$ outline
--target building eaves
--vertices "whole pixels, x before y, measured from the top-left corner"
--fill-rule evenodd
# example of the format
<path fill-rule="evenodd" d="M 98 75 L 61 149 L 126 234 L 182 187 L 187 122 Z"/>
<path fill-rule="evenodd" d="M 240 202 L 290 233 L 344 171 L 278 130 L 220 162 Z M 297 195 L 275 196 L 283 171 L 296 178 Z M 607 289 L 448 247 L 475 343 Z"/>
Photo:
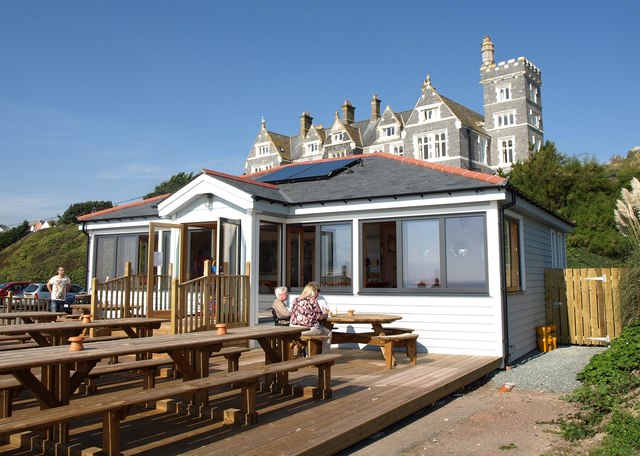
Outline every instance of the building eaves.
<path fill-rule="evenodd" d="M 76 218 L 81 222 L 91 222 L 117 220 L 128 220 L 152 218 L 158 216 L 157 205 L 171 194 L 163 194 L 155 197 L 117 206 L 110 208 L 83 215 Z"/>

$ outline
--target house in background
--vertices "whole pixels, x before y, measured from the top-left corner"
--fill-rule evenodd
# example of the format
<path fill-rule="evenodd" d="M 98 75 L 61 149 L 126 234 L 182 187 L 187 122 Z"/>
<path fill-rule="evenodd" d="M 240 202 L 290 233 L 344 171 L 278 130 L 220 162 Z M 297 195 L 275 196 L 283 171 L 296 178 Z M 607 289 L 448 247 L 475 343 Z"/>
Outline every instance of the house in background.
<path fill-rule="evenodd" d="M 30 232 L 35 232 L 40 231 L 44 229 L 50 228 L 52 225 L 51 221 L 47 221 L 37 220 L 30 223 L 29 224 L 29 228 Z"/>
<path fill-rule="evenodd" d="M 542 79 L 540 69 L 523 57 L 495 64 L 494 45 L 487 35 L 481 46 L 480 82 L 483 88 L 484 116 L 440 94 L 433 85 L 429 76 L 425 80 L 415 106 L 410 110 L 394 111 L 389 105 L 381 112 L 381 100 L 373 94 L 369 119 L 355 120 L 355 107 L 347 99 L 341 108 L 342 116 L 337 112 L 330 126 L 314 124 L 310 113 L 304 112 L 300 117 L 300 128 L 296 135 L 287 135 L 269 131 L 263 118 L 261 129 L 246 159 L 245 172 L 253 173 L 290 163 L 380 152 L 385 152 L 421 160 L 491 173 L 500 169 L 509 170 L 514 162 L 528 158 L 531 150 L 538 150 L 544 141 L 541 94 Z"/>
<path fill-rule="evenodd" d="M 434 353 L 487 355 L 515 359 L 536 348 L 535 327 L 545 324 L 544 268 L 565 268 L 565 238 L 572 225 L 535 203 L 501 177 L 387 153 L 375 153 L 292 164 L 249 175 L 237 176 L 206 170 L 176 193 L 79 217 L 90 239 L 88 276 L 103 279 L 119 274 L 126 260 L 132 262 L 135 272 L 148 272 L 148 250 L 150 235 L 158 249 L 153 266 L 158 273 L 170 272 L 182 281 L 202 275 L 204 259 L 215 261 L 217 274 L 240 274 L 250 264 L 250 324 L 257 323 L 259 312 L 272 304 L 274 286 L 285 284 L 292 290 L 292 299 L 308 281 L 317 281 L 333 310 L 400 314 L 402 326 L 412 327 L 419 335 L 420 350 Z"/>

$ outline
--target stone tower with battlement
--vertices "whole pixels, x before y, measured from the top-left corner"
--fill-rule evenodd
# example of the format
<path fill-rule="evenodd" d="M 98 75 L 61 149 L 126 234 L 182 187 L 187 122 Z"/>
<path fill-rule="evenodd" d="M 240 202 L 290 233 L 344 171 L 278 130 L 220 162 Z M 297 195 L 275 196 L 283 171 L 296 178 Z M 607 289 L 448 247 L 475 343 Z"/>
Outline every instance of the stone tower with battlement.
<path fill-rule="evenodd" d="M 542 116 L 541 88 L 542 82 L 540 69 L 523 57 L 497 63 L 494 59 L 494 46 L 489 36 L 485 36 L 481 46 L 482 62 L 480 70 L 480 81 L 483 87 L 485 131 L 491 136 L 490 162 L 501 169 L 509 169 L 514 162 L 526 159 L 532 150 L 537 150 L 541 147 L 544 138 Z"/>

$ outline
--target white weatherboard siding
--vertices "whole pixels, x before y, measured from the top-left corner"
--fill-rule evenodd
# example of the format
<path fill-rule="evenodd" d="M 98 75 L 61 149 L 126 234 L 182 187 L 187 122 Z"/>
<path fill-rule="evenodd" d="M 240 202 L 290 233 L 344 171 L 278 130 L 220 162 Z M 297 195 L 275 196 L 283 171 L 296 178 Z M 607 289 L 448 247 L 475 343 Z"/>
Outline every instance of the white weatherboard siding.
<path fill-rule="evenodd" d="M 512 351 L 510 359 L 514 360 L 536 348 L 536 338 L 535 327 L 546 324 L 545 303 L 544 269 L 551 267 L 551 236 L 549 227 L 543 225 L 535 219 L 525 218 L 522 222 L 524 237 L 524 265 L 526 285 L 526 291 L 508 294 L 508 312 L 509 342 Z"/>

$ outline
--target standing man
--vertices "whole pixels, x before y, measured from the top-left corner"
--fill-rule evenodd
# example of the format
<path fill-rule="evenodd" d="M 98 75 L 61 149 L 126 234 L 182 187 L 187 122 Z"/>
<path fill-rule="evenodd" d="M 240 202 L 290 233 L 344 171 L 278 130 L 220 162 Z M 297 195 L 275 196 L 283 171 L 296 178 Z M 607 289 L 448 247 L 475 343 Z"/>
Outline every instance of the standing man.
<path fill-rule="evenodd" d="M 66 276 L 64 267 L 59 267 L 57 270 L 58 274 L 49 279 L 47 286 L 50 293 L 50 312 L 61 312 L 63 311 L 67 293 L 70 289 L 71 283 L 70 279 Z"/>

